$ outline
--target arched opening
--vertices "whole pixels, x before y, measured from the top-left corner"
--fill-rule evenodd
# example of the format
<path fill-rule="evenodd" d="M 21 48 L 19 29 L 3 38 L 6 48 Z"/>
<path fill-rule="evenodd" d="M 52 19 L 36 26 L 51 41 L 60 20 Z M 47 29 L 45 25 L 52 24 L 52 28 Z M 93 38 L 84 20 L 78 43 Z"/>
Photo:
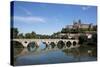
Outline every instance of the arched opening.
<path fill-rule="evenodd" d="M 27 41 L 23 42 L 26 43 L 27 43 Z"/>
<path fill-rule="evenodd" d="M 11 51 L 13 51 L 14 55 L 15 56 L 19 54 L 20 54 L 20 53 L 24 48 L 24 46 L 22 45 L 23 44 L 17 41 L 11 41 Z"/>
<path fill-rule="evenodd" d="M 57 43 L 57 47 L 60 49 L 64 47 L 65 45 L 66 44 L 62 41 L 60 41 Z"/>
<path fill-rule="evenodd" d="M 39 49 L 46 49 L 47 48 L 47 44 L 44 42 L 40 42 L 39 47 Z"/>
<path fill-rule="evenodd" d="M 74 40 L 73 45 L 73 46 L 77 46 L 75 45 L 77 44 Z"/>
<path fill-rule="evenodd" d="M 71 46 L 71 42 L 69 40 L 66 44 L 67 47 L 70 47 Z"/>
<path fill-rule="evenodd" d="M 30 42 L 27 47 L 29 51 L 33 51 L 38 47 L 36 43 L 34 42 Z"/>
<path fill-rule="evenodd" d="M 52 49 L 53 48 L 56 46 L 54 42 L 52 42 L 48 45 L 51 45 Z"/>
<path fill-rule="evenodd" d="M 23 48 L 25 46 L 21 45 L 23 44 L 17 41 L 11 41 L 11 43 L 14 49 L 15 48 Z"/>

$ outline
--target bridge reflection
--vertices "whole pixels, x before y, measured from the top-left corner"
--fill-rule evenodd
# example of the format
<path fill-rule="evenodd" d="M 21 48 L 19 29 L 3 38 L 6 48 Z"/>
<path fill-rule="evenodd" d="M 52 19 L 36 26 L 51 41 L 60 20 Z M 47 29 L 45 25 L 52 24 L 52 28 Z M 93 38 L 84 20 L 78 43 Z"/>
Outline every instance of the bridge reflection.
<path fill-rule="evenodd" d="M 71 44 L 68 40 L 66 43 L 62 43 L 65 41 L 60 41 L 56 44 L 52 42 L 48 44 L 50 45 L 45 44 L 47 43 L 45 42 L 41 42 L 39 46 L 35 45 L 37 43 L 33 42 L 30 42 L 27 47 L 23 47 L 25 48 L 18 46 L 20 47 L 14 47 L 14 60 L 16 61 L 14 61 L 16 64 L 20 62 L 24 64 L 23 60 L 24 61 L 27 61 L 25 60 L 29 61 L 29 64 L 31 60 L 33 65 L 34 61 L 38 61 L 40 64 L 40 60 L 42 64 L 43 61 L 48 62 L 59 62 L 57 61 L 62 62 L 60 61 L 67 62 L 72 62 L 81 61 L 96 60 L 96 57 L 93 56 L 93 53 L 89 54 L 88 52 L 89 50 L 92 51 L 94 50 L 90 50 L 90 47 L 81 46 L 73 41 L 73 44 Z M 21 43 L 13 43 L 13 45 L 16 44 L 15 46 L 19 45 Z M 48 60 L 49 59 L 51 60 Z"/>
<path fill-rule="evenodd" d="M 24 62 L 22 61 L 27 59 L 27 61 L 30 61 L 30 57 L 32 60 L 32 65 L 34 61 L 39 61 L 40 62 L 41 60 L 41 64 L 43 60 L 40 59 L 44 59 L 44 61 L 50 61 L 51 62 L 56 60 L 68 62 L 72 62 L 76 61 L 74 62 L 78 61 L 76 62 L 82 61 L 95 60 L 97 59 L 93 56 L 88 54 L 88 48 L 84 47 L 81 48 L 81 46 L 74 47 L 72 48 L 68 48 L 64 47 L 60 49 L 56 46 L 54 47 L 53 48 L 50 44 L 48 47 L 42 49 L 38 47 L 35 47 L 31 48 L 33 47 L 28 48 L 30 47 L 26 48 L 21 49 L 23 48 L 19 48 L 22 50 L 18 50 L 19 53 L 15 55 L 14 56 L 15 61 L 16 63 L 21 61 Z M 50 59 L 52 60 L 47 60 Z M 14 49 L 16 49 L 15 47 Z"/>
<path fill-rule="evenodd" d="M 59 50 L 67 53 L 66 50 L 76 49 L 80 46 L 79 45 L 75 47 L 71 48 L 73 47 L 69 48 L 63 47 L 64 48 L 59 48 L 57 45 L 53 46 L 52 45 L 54 44 L 50 45 L 47 47 L 40 49 L 42 48 L 34 46 L 30 47 L 32 46 L 25 48 L 22 49 L 24 50 L 21 50 L 19 54 L 16 55 L 16 58 L 18 56 L 29 55 L 33 55 L 31 54 L 35 55 L 43 53 L 47 53 L 51 51 L 59 51 Z M 16 49 L 16 48 L 15 47 L 15 49 Z"/>

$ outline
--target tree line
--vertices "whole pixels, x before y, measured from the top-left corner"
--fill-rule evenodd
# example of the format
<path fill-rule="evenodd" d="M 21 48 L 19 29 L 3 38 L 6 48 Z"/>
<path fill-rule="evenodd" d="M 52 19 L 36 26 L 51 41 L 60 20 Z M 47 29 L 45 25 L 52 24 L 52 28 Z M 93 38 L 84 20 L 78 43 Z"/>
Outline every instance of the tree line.
<path fill-rule="evenodd" d="M 11 28 L 11 38 L 32 38 L 39 39 L 50 38 L 50 35 L 45 35 L 37 34 L 33 31 L 30 33 L 22 34 L 24 33 L 19 33 L 19 32 L 18 28 Z"/>

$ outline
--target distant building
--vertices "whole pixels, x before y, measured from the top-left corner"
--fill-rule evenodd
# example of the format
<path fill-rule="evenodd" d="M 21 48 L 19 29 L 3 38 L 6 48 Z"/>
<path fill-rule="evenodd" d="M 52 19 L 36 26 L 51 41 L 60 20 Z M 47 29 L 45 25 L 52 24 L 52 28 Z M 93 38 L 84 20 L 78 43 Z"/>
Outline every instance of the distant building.
<path fill-rule="evenodd" d="M 80 19 L 78 22 L 73 22 L 73 25 L 67 25 L 66 28 L 73 29 L 84 28 L 84 29 L 87 28 L 93 28 L 93 25 L 91 24 L 85 24 L 81 23 Z"/>
<path fill-rule="evenodd" d="M 94 31 L 86 31 L 83 33 L 79 32 L 81 33 L 69 33 L 71 32 L 67 33 L 60 33 L 56 35 L 55 36 L 55 37 L 59 37 L 60 38 L 64 36 L 68 36 L 69 39 L 74 39 L 72 38 L 77 39 L 79 39 L 77 38 L 81 35 L 83 35 L 87 36 L 88 39 L 92 38 L 92 33 L 96 32 Z M 88 28 L 93 29 L 94 25 L 96 27 L 96 25 L 95 25 L 90 24 L 92 23 L 88 24 L 81 23 L 80 19 L 78 22 L 73 22 L 73 24 L 72 25 L 68 25 L 64 28 L 71 29 L 90 29 Z"/>
<path fill-rule="evenodd" d="M 67 25 L 66 28 L 72 29 L 73 27 L 73 25 Z"/>

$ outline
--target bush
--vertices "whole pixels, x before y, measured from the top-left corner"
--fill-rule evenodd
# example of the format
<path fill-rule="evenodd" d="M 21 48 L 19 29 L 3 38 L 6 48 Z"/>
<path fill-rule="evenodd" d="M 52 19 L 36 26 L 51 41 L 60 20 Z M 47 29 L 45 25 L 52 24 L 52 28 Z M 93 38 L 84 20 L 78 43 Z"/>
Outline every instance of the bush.
<path fill-rule="evenodd" d="M 83 43 L 87 42 L 87 37 L 88 36 L 83 35 L 79 36 L 78 40 L 79 38 L 79 44 L 83 44 Z"/>

